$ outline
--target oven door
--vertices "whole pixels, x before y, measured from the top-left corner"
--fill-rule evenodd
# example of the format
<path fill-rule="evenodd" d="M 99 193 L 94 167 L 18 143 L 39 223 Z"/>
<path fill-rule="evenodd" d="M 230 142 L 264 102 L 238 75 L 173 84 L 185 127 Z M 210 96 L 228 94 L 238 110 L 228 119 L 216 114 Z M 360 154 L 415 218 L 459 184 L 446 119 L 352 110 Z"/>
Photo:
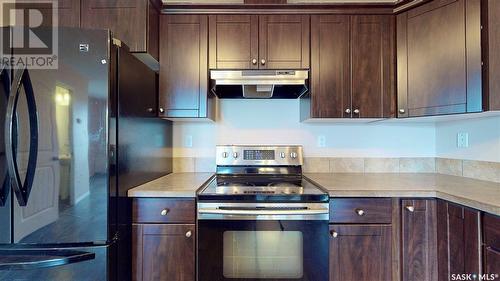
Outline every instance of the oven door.
<path fill-rule="evenodd" d="M 229 280 L 265 280 L 274 281 L 295 280 L 328 281 L 329 252 L 328 214 L 292 207 L 289 215 L 286 208 L 273 206 L 267 214 L 261 214 L 266 212 L 266 207 L 259 206 L 257 214 L 248 207 L 222 208 L 221 214 L 199 214 L 198 229 L 198 281 Z M 302 216 L 300 210 L 309 212 L 304 212 Z"/>

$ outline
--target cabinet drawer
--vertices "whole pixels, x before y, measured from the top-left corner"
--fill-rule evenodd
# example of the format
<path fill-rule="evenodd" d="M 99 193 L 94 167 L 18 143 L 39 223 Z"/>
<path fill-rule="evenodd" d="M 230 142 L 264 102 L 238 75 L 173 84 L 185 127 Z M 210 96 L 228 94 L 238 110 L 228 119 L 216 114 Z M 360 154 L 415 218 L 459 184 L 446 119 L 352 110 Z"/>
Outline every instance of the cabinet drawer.
<path fill-rule="evenodd" d="M 132 221 L 135 223 L 195 223 L 195 204 L 194 199 L 177 199 L 155 198 L 140 198 L 138 199 L 134 199 L 132 204 Z"/>
<path fill-rule="evenodd" d="M 335 223 L 377 223 L 390 224 L 392 221 L 392 203 L 390 198 L 343 198 L 339 199 L 330 199 L 330 222 Z"/>

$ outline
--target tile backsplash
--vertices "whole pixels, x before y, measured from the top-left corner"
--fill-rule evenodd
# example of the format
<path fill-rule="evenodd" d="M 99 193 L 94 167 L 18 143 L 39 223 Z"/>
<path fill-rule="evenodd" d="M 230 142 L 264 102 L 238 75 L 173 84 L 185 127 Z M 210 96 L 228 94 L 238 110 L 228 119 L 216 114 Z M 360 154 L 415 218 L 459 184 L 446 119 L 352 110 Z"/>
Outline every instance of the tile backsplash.
<path fill-rule="evenodd" d="M 492 181 L 500 183 L 500 162 L 493 162 L 453 159 L 428 157 L 404 158 L 344 158 L 322 157 L 305 157 L 303 169 L 304 173 L 435 173 L 467 177 L 482 180 Z M 175 157 L 173 160 L 173 172 L 215 172 L 215 158 L 201 157 L 203 158 L 185 157 Z"/>

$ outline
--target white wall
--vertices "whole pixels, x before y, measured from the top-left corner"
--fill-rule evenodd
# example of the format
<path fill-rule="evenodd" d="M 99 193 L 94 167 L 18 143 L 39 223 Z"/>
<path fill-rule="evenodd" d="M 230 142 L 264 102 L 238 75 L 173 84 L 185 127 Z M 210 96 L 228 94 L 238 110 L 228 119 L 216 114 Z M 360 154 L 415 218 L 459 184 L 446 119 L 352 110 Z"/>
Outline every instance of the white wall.
<path fill-rule="evenodd" d="M 198 123 L 194 122 L 175 122 L 173 127 L 174 139 L 174 157 L 215 157 L 215 145 L 220 144 L 299 144 L 304 146 L 305 156 L 312 157 L 434 157 L 436 152 L 435 145 L 435 125 L 409 124 L 370 124 L 348 123 L 299 123 L 299 100 L 219 100 L 219 115 L 217 122 Z M 317 147 L 317 138 L 321 135 L 326 137 L 326 147 Z M 189 140 L 188 136 L 192 136 L 192 147 L 185 147 Z"/>
<path fill-rule="evenodd" d="M 438 123 L 436 126 L 436 157 L 462 159 L 489 161 L 496 162 L 500 162 L 500 117 L 494 117 L 447 122 L 445 123 Z M 469 134 L 469 147 L 465 148 L 457 148 L 457 132 L 465 132 Z"/>

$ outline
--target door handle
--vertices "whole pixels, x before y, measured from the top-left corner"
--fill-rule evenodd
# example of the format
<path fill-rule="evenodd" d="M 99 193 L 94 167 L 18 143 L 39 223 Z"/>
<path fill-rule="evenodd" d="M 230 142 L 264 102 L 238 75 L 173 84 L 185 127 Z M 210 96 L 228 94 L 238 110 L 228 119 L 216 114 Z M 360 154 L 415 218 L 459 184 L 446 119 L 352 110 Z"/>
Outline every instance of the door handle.
<path fill-rule="evenodd" d="M 20 206 L 26 206 L 33 184 L 35 173 L 38 149 L 38 120 L 36 104 L 32 85 L 28 70 L 24 68 L 16 77 L 11 88 L 15 90 L 9 97 L 5 125 L 5 133 L 7 165 L 11 182 L 13 188 Z M 19 98 L 19 92 L 22 85 L 24 87 L 28 109 L 30 133 L 30 145 L 26 175 L 23 183 L 20 178 L 16 155 L 16 148 L 17 132 L 17 125 L 15 120 L 17 105 Z"/>
<path fill-rule="evenodd" d="M 0 206 L 5 206 L 10 190 L 10 179 L 8 173 L 6 173 L 5 177 L 2 182 L 0 188 Z M 0 71 L 0 76 L 2 89 L 4 92 L 5 97 L 8 101 L 9 98 L 10 92 L 10 83 L 9 70 L 3 67 Z"/>
<path fill-rule="evenodd" d="M 0 250 L 0 255 L 2 258 L 0 262 L 0 270 L 25 270 L 50 267 L 80 262 L 95 259 L 95 253 L 72 250 L 54 250 L 32 249 L 27 250 L 25 249 L 8 249 L 4 250 Z"/>

